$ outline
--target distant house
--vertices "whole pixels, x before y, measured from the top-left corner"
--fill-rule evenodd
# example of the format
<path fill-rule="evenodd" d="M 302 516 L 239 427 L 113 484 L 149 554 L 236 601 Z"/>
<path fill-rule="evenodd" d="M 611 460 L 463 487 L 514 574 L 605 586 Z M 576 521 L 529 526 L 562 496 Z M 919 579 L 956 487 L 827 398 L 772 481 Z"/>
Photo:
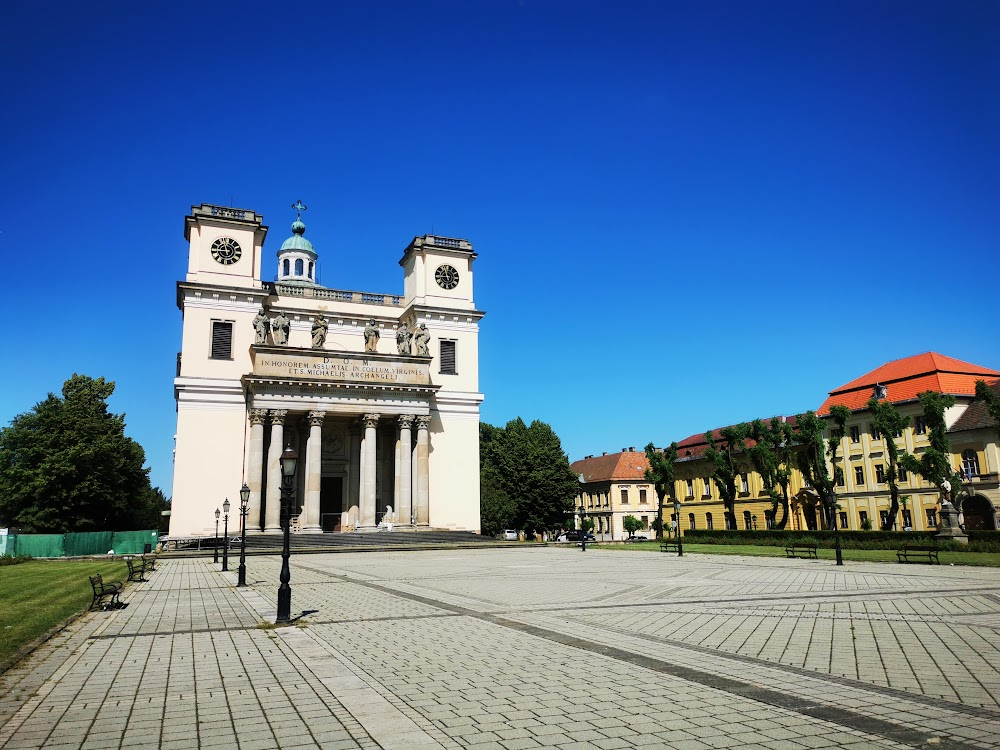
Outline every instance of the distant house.
<path fill-rule="evenodd" d="M 594 533 L 597 540 L 618 541 L 628 537 L 621 522 L 627 515 L 633 515 L 643 523 L 643 529 L 636 533 L 651 532 L 658 510 L 658 501 L 654 487 L 644 476 L 648 463 L 644 452 L 628 447 L 617 453 L 598 456 L 588 456 L 571 464 L 572 472 L 582 476 L 581 495 L 577 505 L 582 500 L 588 518 L 594 521 Z"/>

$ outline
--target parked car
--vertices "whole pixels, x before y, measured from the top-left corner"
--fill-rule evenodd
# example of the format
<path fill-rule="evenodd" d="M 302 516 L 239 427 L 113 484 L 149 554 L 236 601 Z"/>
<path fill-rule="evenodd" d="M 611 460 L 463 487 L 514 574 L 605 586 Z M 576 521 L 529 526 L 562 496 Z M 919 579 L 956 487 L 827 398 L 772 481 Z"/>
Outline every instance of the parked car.
<path fill-rule="evenodd" d="M 564 533 L 557 537 L 556 542 L 579 542 L 584 538 L 584 534 L 578 530 L 571 530 Z M 591 533 L 587 533 L 585 536 L 586 541 L 595 541 L 595 536 Z"/>
<path fill-rule="evenodd" d="M 633 535 L 626 538 L 625 542 L 634 542 L 647 541 L 647 537 L 644 535 Z"/>
<path fill-rule="evenodd" d="M 502 532 L 501 538 L 506 541 L 517 541 L 519 538 L 518 531 L 511 529 L 507 529 Z"/>

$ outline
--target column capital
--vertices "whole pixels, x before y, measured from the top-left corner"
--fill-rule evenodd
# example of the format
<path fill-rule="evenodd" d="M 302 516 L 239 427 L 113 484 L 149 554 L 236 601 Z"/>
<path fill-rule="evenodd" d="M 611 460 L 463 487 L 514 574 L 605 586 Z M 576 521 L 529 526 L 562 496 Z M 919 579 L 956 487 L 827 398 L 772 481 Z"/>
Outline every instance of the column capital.
<path fill-rule="evenodd" d="M 310 427 L 321 427 L 325 417 L 325 413 L 318 411 L 309 411 L 307 417 Z"/>
<path fill-rule="evenodd" d="M 380 415 L 376 413 L 370 413 L 362 416 L 361 420 L 365 428 L 373 428 L 377 427 Z"/>
<path fill-rule="evenodd" d="M 267 416 L 267 409 L 251 409 L 249 412 L 249 420 L 251 425 L 256 425 L 263 424 Z"/>
<path fill-rule="evenodd" d="M 400 428 L 407 429 L 411 428 L 415 418 L 414 415 L 400 415 L 398 418 L 398 423 Z"/>
<path fill-rule="evenodd" d="M 287 415 L 288 413 L 288 409 L 271 409 L 270 414 L 272 424 L 281 424 Z"/>
<path fill-rule="evenodd" d="M 418 430 L 425 430 L 429 427 L 431 420 L 431 415 L 420 415 L 415 418 L 416 425 Z"/>

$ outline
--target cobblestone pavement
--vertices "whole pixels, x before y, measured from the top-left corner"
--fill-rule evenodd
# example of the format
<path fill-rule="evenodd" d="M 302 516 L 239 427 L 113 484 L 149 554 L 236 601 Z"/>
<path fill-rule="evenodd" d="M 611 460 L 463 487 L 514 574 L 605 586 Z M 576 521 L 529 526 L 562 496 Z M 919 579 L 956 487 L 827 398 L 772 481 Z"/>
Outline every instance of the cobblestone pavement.
<path fill-rule="evenodd" d="M 292 558 L 293 615 L 301 615 L 295 627 L 272 629 L 280 560 L 274 556 L 249 559 L 250 588 L 235 589 L 235 576 L 204 560 L 163 560 L 148 581 L 128 588 L 126 609 L 85 615 L 0 680 L 0 750 L 39 748 L 344 748 L 516 750 L 523 748 L 739 748 L 743 750 L 818 748 L 1000 748 L 1000 570 L 984 568 L 807 561 L 554 548 L 299 555 Z"/>

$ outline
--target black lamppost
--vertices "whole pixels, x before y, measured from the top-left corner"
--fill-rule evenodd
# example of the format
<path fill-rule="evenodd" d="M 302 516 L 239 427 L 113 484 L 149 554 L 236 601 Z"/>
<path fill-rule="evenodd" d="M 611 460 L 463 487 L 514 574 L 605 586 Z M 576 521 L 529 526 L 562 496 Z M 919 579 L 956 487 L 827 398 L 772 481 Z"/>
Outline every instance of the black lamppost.
<path fill-rule="evenodd" d="M 218 547 L 218 543 L 219 539 L 218 532 L 219 521 L 221 513 L 218 507 L 215 512 L 215 529 L 214 552 L 214 563 L 218 564 L 219 560 Z"/>
<path fill-rule="evenodd" d="M 830 506 L 832 510 L 833 521 L 834 529 L 835 543 L 836 565 L 841 566 L 843 565 L 842 549 L 839 534 L 839 520 L 838 516 L 836 494 L 835 489 L 831 486 L 828 497 Z"/>
<path fill-rule="evenodd" d="M 679 499 L 675 498 L 673 506 L 674 508 L 674 514 L 676 534 L 676 539 L 678 552 L 678 556 L 683 556 L 682 539 L 680 525 L 680 515 L 681 505 Z"/>
<path fill-rule="evenodd" d="M 586 550 L 586 539 L 587 533 L 585 523 L 585 508 L 581 498 L 581 505 L 579 506 L 581 541 L 581 550 L 585 552 Z"/>
<path fill-rule="evenodd" d="M 290 610 L 291 600 L 290 573 L 289 568 L 290 546 L 290 522 L 294 476 L 296 472 L 298 456 L 294 449 L 287 445 L 280 457 L 281 476 L 281 504 L 283 532 L 282 565 L 279 578 L 280 582 L 277 598 L 277 609 L 276 624 L 287 624 L 291 622 Z"/>
<path fill-rule="evenodd" d="M 230 509 L 230 503 L 227 497 L 223 503 L 224 519 L 224 530 L 223 549 L 222 572 L 228 572 L 228 517 Z"/>
<path fill-rule="evenodd" d="M 238 580 L 237 587 L 246 587 L 245 545 L 246 520 L 250 490 L 245 482 L 240 491 L 241 538 L 240 551 L 240 563 L 238 567 Z"/>

